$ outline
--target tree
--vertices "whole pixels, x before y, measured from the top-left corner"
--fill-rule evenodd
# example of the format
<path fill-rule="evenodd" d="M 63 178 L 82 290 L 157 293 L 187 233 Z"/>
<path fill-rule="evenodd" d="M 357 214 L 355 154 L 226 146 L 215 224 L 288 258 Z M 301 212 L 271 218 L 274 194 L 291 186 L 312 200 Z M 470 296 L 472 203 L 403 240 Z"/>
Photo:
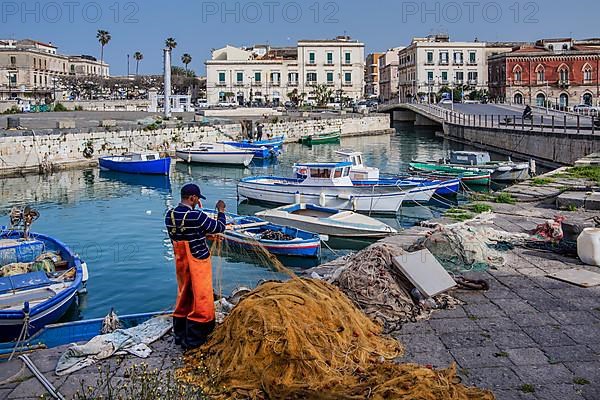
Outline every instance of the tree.
<path fill-rule="evenodd" d="M 182 62 L 185 66 L 186 73 L 187 75 L 188 67 L 188 63 L 189 65 L 192 61 L 192 57 L 190 54 L 186 53 L 184 54 L 183 54 L 181 58 Z"/>
<path fill-rule="evenodd" d="M 165 42 L 165 46 L 170 50 L 172 50 L 177 47 L 177 43 L 175 39 L 171 37 L 168 37 Z"/>
<path fill-rule="evenodd" d="M 197 73 L 193 72 L 195 71 L 187 70 L 179 66 L 172 66 L 171 68 L 171 72 L 172 76 L 179 76 L 184 77 L 195 78 Z"/>
<path fill-rule="evenodd" d="M 104 57 L 104 47 L 109 43 L 112 38 L 110 33 L 108 31 L 102 30 L 98 30 L 97 33 L 96 37 L 101 45 L 101 65 L 103 65 Z M 101 66 L 101 78 L 103 75 L 104 70 Z"/>
<path fill-rule="evenodd" d="M 315 101 L 316 99 L 317 106 L 322 107 L 326 105 L 329 101 L 333 93 L 333 90 L 328 86 L 324 84 L 319 84 L 314 87 L 313 93 L 315 94 Z"/>
<path fill-rule="evenodd" d="M 134 53 L 133 57 L 136 61 L 136 76 L 138 75 L 139 69 L 139 65 L 140 61 L 142 61 L 144 57 L 142 53 L 138 51 Z"/>

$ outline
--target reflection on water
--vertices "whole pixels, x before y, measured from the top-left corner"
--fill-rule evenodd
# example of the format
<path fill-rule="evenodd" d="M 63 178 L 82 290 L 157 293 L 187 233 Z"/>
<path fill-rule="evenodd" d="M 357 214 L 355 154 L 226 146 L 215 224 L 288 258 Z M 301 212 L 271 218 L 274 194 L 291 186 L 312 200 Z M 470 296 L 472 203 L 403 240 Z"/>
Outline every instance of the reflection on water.
<path fill-rule="evenodd" d="M 420 131 L 399 127 L 397 135 L 343 138 L 340 145 L 334 144 L 309 147 L 293 144 L 287 145 L 278 162 L 253 164 L 248 168 L 227 168 L 177 163 L 170 178 L 141 176 L 99 171 L 95 169 L 64 171 L 46 177 L 34 175 L 0 180 L 0 215 L 4 224 L 8 222 L 7 213 L 13 205 L 33 204 L 41 213 L 41 218 L 34 224 L 34 230 L 57 237 L 73 248 L 88 264 L 90 272 L 87 295 L 82 298 L 80 310 L 71 311 L 68 317 L 73 319 L 104 316 L 113 306 L 118 313 L 129 313 L 171 309 L 174 303 L 176 285 L 171 245 L 163 224 L 163 217 L 166 210 L 177 202 L 179 189 L 186 182 L 193 181 L 199 183 L 208 199 L 205 206 L 212 208 L 218 199 L 226 201 L 229 211 L 250 215 L 264 208 L 258 205 L 237 203 L 236 185 L 239 179 L 256 174 L 290 175 L 294 161 L 330 161 L 336 159 L 335 151 L 343 147 L 363 151 L 368 164 L 379 167 L 385 173 L 398 173 L 406 169 L 406 164 L 415 158 L 438 158 L 443 156 L 443 144 L 432 131 Z M 253 286 L 261 279 L 281 279 L 285 277 L 268 269 L 251 257 L 238 253 L 213 256 L 213 264 L 221 279 L 225 293 L 240 285 Z M 439 216 L 448 204 L 435 204 L 431 206 L 406 206 L 396 218 L 382 219 L 395 228 L 408 227 L 421 220 Z M 326 261 L 366 246 L 370 242 L 355 240 L 331 240 L 323 250 L 322 260 Z M 297 270 L 315 265 L 314 260 L 283 259 L 285 265 Z"/>

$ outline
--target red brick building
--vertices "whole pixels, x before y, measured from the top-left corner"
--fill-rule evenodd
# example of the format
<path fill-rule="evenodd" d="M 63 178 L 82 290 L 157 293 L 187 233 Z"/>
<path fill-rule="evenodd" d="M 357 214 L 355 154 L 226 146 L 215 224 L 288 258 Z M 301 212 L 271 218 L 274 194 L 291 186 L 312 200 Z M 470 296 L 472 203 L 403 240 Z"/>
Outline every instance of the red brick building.
<path fill-rule="evenodd" d="M 531 44 L 521 46 L 508 53 L 502 53 L 488 58 L 489 78 L 488 86 L 491 98 L 501 102 L 544 106 L 547 100 L 551 107 L 569 108 L 579 104 L 600 105 L 600 39 L 577 40 L 569 39 L 544 39 Z"/>

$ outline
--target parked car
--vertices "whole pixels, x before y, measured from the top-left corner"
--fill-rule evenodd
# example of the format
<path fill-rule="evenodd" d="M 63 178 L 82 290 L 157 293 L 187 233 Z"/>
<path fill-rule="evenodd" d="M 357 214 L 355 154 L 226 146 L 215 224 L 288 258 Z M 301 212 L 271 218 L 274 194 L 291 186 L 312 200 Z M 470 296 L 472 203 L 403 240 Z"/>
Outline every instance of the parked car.
<path fill-rule="evenodd" d="M 592 106 L 588 104 L 580 104 L 573 107 L 573 111 L 576 113 L 587 115 L 598 115 L 598 108 Z"/>
<path fill-rule="evenodd" d="M 284 107 L 287 109 L 295 109 L 297 108 L 297 104 L 291 101 L 287 101 L 284 103 Z"/>
<path fill-rule="evenodd" d="M 454 102 L 450 99 L 442 99 L 439 103 L 439 105 L 450 105 Z"/>
<path fill-rule="evenodd" d="M 234 102 L 219 102 L 218 105 L 219 107 L 226 108 L 237 108 L 238 106 L 238 104 Z"/>
<path fill-rule="evenodd" d="M 205 100 L 198 100 L 195 107 L 198 109 L 207 108 L 211 107 L 210 106 L 210 104 Z"/>
<path fill-rule="evenodd" d="M 353 107 L 353 111 L 356 113 L 362 113 L 366 111 L 369 107 L 368 106 L 368 102 L 363 100 L 364 101 L 360 101 Z"/>

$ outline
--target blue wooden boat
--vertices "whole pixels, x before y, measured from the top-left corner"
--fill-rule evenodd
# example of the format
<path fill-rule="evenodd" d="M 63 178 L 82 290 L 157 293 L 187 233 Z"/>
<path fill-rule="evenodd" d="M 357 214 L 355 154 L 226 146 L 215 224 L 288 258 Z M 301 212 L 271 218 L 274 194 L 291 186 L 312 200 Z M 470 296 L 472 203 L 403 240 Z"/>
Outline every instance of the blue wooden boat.
<path fill-rule="evenodd" d="M 265 140 L 257 141 L 251 141 L 247 140 L 223 142 L 222 143 L 238 148 L 246 149 L 254 151 L 254 157 L 264 159 L 272 158 L 276 158 L 281 152 L 281 146 L 283 145 L 284 135 L 279 137 Z"/>
<path fill-rule="evenodd" d="M 99 165 L 101 169 L 134 174 L 169 175 L 171 160 L 169 157 L 163 158 L 162 159 L 158 153 L 134 153 L 121 156 L 108 156 L 99 158 Z"/>
<path fill-rule="evenodd" d="M 101 333 L 104 318 L 92 319 L 61 323 L 47 325 L 43 328 L 21 343 L 15 352 L 16 355 L 44 348 L 52 348 L 68 344 L 88 341 Z M 122 328 L 125 329 L 139 325 L 156 316 L 166 315 L 170 315 L 172 312 L 155 312 L 153 313 L 144 313 L 119 316 L 119 320 Z M 4 358 L 8 358 L 15 348 L 15 342 L 4 342 L 0 344 L 0 359 Z"/>
<path fill-rule="evenodd" d="M 386 187 L 408 188 L 416 186 L 420 187 L 429 187 L 434 186 L 436 189 L 435 194 L 442 196 L 452 196 L 457 195 L 460 189 L 460 179 L 438 180 L 430 179 L 419 177 L 405 176 L 407 177 L 382 177 L 376 180 L 351 181 L 358 186 L 373 185 Z M 408 196 L 404 201 L 421 201 L 418 198 L 412 199 Z"/>
<path fill-rule="evenodd" d="M 26 321 L 29 325 L 26 332 L 27 338 L 45 326 L 59 320 L 77 299 L 77 293 L 84 290 L 87 279 L 87 266 L 65 244 L 52 237 L 31 232 L 26 239 L 21 231 L 0 226 L 0 267 L 3 275 L 0 279 L 0 342 L 12 341 L 18 338 Z M 20 267 L 16 263 L 26 263 L 26 268 Z"/>
<path fill-rule="evenodd" d="M 221 236 L 231 245 L 251 250 L 256 248 L 259 244 L 272 254 L 281 256 L 319 257 L 321 248 L 321 236 L 317 234 L 295 228 L 274 224 L 254 216 L 241 216 L 234 214 L 226 213 L 228 229 Z M 214 211 L 208 210 L 204 210 L 212 217 L 216 217 Z"/>

